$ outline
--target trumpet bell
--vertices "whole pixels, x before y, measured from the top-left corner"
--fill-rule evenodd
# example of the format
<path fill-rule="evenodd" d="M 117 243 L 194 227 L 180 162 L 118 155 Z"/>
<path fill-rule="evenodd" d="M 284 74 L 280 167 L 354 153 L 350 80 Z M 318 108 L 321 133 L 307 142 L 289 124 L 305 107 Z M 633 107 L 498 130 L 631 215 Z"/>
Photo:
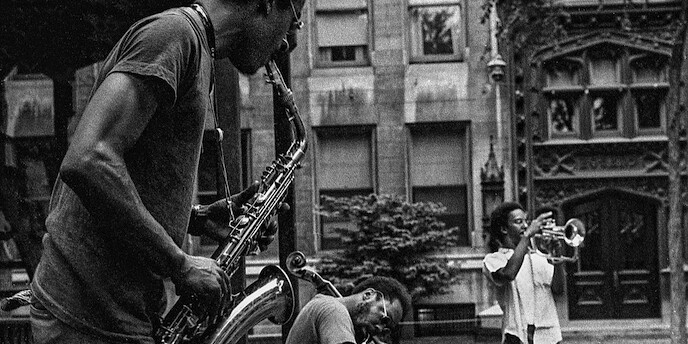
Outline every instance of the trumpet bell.
<path fill-rule="evenodd" d="M 533 246 L 543 253 L 549 260 L 556 264 L 566 262 L 575 262 L 578 258 L 578 248 L 584 241 L 586 233 L 585 227 L 582 221 L 573 217 L 567 221 L 564 226 L 556 226 L 553 219 L 542 226 L 541 234 L 536 235 L 533 239 Z M 573 256 L 566 256 L 564 251 L 568 251 L 558 243 L 562 241 L 567 245 L 573 249 Z"/>
<path fill-rule="evenodd" d="M 581 220 L 574 218 L 567 220 L 563 230 L 564 234 L 564 240 L 566 244 L 572 247 L 576 247 L 580 246 L 583 242 L 585 238 L 585 228 L 583 223 Z"/>

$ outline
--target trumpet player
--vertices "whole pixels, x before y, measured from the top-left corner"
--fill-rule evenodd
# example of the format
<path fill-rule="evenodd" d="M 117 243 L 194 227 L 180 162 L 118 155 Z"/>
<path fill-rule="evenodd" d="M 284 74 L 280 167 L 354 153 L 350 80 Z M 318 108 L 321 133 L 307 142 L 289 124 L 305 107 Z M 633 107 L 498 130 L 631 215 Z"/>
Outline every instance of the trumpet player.
<path fill-rule="evenodd" d="M 483 259 L 483 273 L 497 289 L 498 302 L 503 311 L 502 328 L 502 344 L 551 344 L 560 342 L 562 339 L 559 322 L 553 295 L 563 292 L 563 268 L 561 264 L 554 264 L 544 256 L 538 253 L 531 245 L 531 239 L 542 230 L 542 225 L 554 215 L 549 211 L 540 214 L 529 223 L 524 209 L 519 203 L 505 202 L 498 206 L 491 214 L 488 244 L 491 252 Z"/>
<path fill-rule="evenodd" d="M 165 11 L 140 20 L 131 26 L 104 61 L 88 103 L 75 128 L 53 191 L 43 244 L 44 250 L 32 283 L 31 322 L 35 343 L 124 343 L 153 344 L 154 324 L 164 307 L 163 278 L 171 279 L 178 293 L 195 298 L 212 312 L 220 309 L 222 297 L 228 293 L 229 277 L 214 259 L 189 255 L 181 249 L 189 222 L 196 234 L 221 229 L 207 220 L 227 218 L 233 210 L 229 198 L 213 206 L 197 208 L 192 215 L 192 202 L 206 115 L 214 111 L 211 96 L 213 85 L 213 59 L 227 58 L 241 73 L 252 74 L 265 65 L 301 23 L 299 19 L 305 0 L 198 0 L 194 4 Z"/>

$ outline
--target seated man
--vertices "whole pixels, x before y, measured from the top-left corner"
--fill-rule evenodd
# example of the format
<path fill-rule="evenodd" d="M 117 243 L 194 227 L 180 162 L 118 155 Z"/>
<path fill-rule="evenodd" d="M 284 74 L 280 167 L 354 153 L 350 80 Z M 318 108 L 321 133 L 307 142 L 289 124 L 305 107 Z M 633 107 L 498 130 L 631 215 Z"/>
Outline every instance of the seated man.
<path fill-rule="evenodd" d="M 387 334 L 411 311 L 411 299 L 405 287 L 395 279 L 375 276 L 365 280 L 355 287 L 352 295 L 339 298 L 318 294 L 303 307 L 290 330 L 286 344 L 329 344 L 358 343 L 364 341 L 368 335 L 378 336 Z"/>

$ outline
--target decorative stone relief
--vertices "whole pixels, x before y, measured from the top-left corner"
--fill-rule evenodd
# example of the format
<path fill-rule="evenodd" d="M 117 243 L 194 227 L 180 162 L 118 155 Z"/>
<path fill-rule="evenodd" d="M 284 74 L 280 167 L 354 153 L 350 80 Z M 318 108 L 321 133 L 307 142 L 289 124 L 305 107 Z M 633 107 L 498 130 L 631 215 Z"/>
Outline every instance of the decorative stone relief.
<path fill-rule="evenodd" d="M 641 193 L 654 196 L 661 199 L 665 200 L 667 196 L 668 179 L 661 177 L 646 177 L 644 178 L 603 178 L 572 180 L 557 180 L 537 181 L 535 185 L 534 196 L 535 204 L 558 204 L 567 199 L 586 194 L 599 190 L 609 188 L 615 188 L 625 190 L 636 193 Z"/>

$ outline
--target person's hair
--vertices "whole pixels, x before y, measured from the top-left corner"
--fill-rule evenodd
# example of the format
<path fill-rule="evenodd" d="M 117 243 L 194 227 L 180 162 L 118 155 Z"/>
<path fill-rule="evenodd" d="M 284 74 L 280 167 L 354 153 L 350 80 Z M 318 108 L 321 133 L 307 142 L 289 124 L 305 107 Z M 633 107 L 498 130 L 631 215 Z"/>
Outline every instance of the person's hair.
<path fill-rule="evenodd" d="M 519 203 L 513 202 L 504 202 L 495 208 L 492 212 L 490 217 L 489 236 L 488 246 L 491 252 L 497 251 L 500 247 L 501 243 L 503 243 L 505 235 L 502 231 L 508 224 L 508 217 L 511 212 L 517 209 L 524 210 L 524 209 Z"/>
<path fill-rule="evenodd" d="M 352 290 L 352 294 L 356 294 L 364 291 L 369 288 L 372 288 L 381 292 L 392 302 L 396 299 L 401 303 L 403 316 L 402 319 L 411 311 L 411 297 L 407 290 L 407 288 L 397 280 L 391 277 L 379 276 L 372 276 L 358 283 Z"/>

